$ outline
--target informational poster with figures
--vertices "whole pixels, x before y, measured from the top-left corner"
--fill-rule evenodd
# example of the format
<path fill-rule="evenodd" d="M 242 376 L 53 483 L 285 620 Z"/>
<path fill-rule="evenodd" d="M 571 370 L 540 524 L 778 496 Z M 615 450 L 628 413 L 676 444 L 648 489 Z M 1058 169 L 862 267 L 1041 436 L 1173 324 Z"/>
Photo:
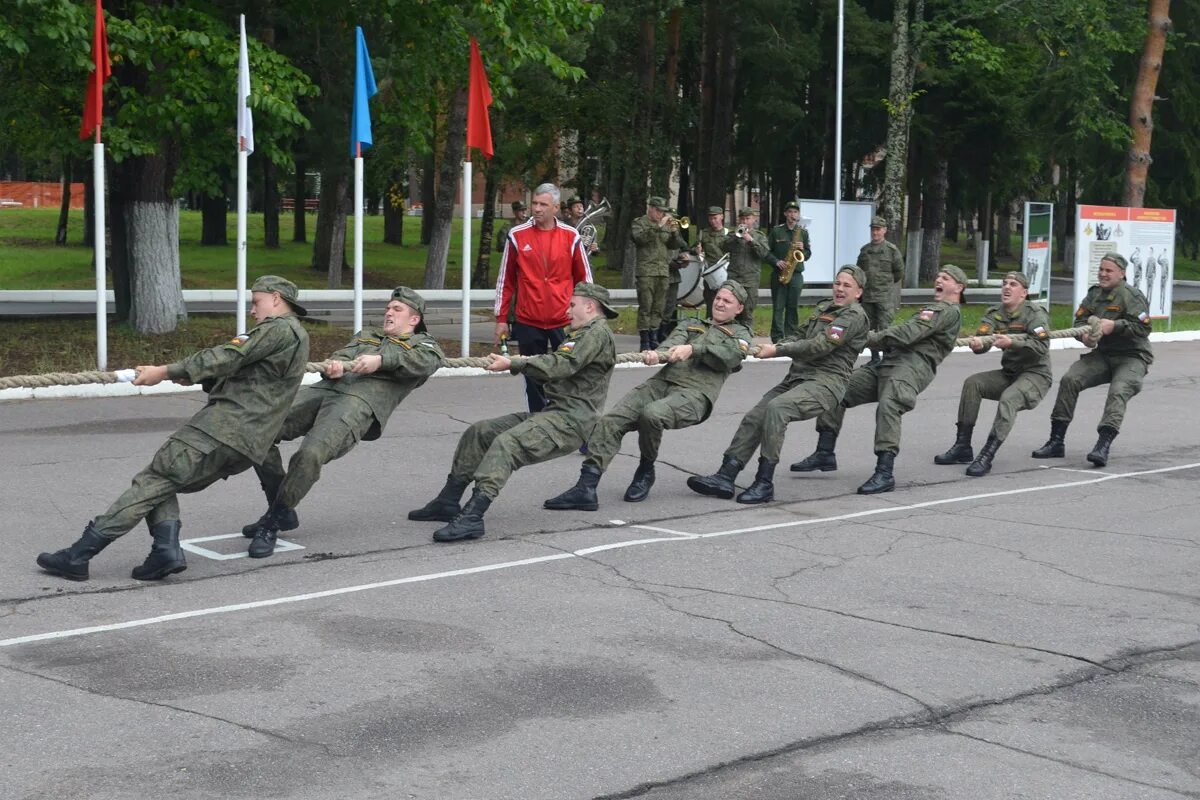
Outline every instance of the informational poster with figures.
<path fill-rule="evenodd" d="M 1125 280 L 1145 294 L 1152 318 L 1170 319 L 1175 248 L 1176 211 L 1172 209 L 1156 209 L 1079 205 L 1077 214 L 1076 233 L 1074 304 L 1078 307 L 1089 287 L 1097 282 L 1099 263 L 1106 254 L 1117 251 L 1129 262 Z"/>
<path fill-rule="evenodd" d="M 1029 279 L 1030 284 L 1029 288 L 1030 296 L 1045 307 L 1049 308 L 1050 272 L 1052 252 L 1053 203 L 1026 202 L 1024 216 L 1023 249 L 1023 271 Z"/>

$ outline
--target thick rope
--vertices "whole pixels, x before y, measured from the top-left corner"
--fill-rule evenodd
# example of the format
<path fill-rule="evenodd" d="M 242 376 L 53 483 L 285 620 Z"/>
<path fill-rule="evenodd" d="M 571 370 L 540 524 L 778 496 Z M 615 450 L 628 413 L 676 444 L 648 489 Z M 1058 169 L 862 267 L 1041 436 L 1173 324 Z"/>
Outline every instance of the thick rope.
<path fill-rule="evenodd" d="M 0 377 L 0 389 L 23 388 L 40 388 L 54 386 L 118 383 L 117 373 L 113 371 L 86 371 L 75 373 L 55 372 L 36 375 L 23 375 Z M 1089 325 L 1049 332 L 1048 339 L 1073 338 L 1087 334 L 1095 339 L 1099 338 L 1100 318 L 1090 317 Z M 445 358 L 443 366 L 452 368 L 461 367 L 485 368 L 488 363 L 488 357 Z M 645 363 L 642 352 L 630 352 L 617 355 L 617 363 Z M 968 346 L 973 338 L 978 338 L 987 345 L 992 345 L 995 335 L 977 337 L 964 337 L 956 340 L 956 346 Z M 309 362 L 306 366 L 306 372 L 322 372 L 330 362 Z M 1027 338 L 1026 334 L 1011 334 L 1012 339 Z M 756 346 L 751 349 L 751 355 L 757 355 L 760 349 Z"/>

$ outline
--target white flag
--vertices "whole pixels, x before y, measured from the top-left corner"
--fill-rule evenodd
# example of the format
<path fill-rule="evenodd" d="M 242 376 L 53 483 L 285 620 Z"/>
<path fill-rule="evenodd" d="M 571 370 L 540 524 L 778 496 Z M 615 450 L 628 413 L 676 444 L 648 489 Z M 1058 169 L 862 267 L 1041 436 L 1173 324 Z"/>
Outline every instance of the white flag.
<path fill-rule="evenodd" d="M 239 148 L 248 153 L 252 153 L 254 149 L 253 123 L 251 112 L 247 104 L 250 93 L 250 79 L 244 15 L 240 15 L 240 45 L 238 83 L 238 104 L 237 123 Z"/>

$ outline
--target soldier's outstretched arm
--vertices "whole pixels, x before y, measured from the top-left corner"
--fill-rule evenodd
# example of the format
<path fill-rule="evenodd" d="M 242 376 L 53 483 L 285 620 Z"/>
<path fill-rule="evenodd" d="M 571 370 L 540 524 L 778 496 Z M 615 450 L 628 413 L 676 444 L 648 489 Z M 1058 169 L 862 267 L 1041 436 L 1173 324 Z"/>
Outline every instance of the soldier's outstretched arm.
<path fill-rule="evenodd" d="M 922 340 L 942 333 L 951 328 L 957 330 L 962 316 L 946 308 L 933 308 L 925 307 L 905 322 L 871 334 L 868 343 L 869 347 L 888 346 L 908 347 Z"/>
<path fill-rule="evenodd" d="M 710 336 L 704 344 L 694 343 L 693 358 L 699 358 L 708 367 L 718 372 L 731 372 L 738 368 L 749 353 L 751 338 L 750 332 L 743 326 L 735 324 L 713 326 L 715 329 L 725 335 L 715 338 Z"/>
<path fill-rule="evenodd" d="M 381 370 L 390 373 L 398 378 L 429 377 L 443 365 L 444 354 L 437 342 L 430 337 L 421 336 L 415 339 L 403 340 L 387 340 L 381 349 L 380 354 L 382 358 Z"/>
<path fill-rule="evenodd" d="M 173 380 L 183 378 L 195 383 L 227 377 L 237 372 L 243 365 L 256 362 L 273 354 L 282 348 L 291 345 L 293 336 L 286 323 L 264 322 L 224 344 L 202 350 L 167 367 L 167 377 Z"/>
<path fill-rule="evenodd" d="M 606 344 L 605 340 L 597 336 L 584 335 L 576 339 L 569 339 L 554 352 L 529 357 L 515 356 L 511 358 L 510 373 L 515 374 L 524 374 L 543 381 L 565 378 L 573 375 L 592 361 Z"/>

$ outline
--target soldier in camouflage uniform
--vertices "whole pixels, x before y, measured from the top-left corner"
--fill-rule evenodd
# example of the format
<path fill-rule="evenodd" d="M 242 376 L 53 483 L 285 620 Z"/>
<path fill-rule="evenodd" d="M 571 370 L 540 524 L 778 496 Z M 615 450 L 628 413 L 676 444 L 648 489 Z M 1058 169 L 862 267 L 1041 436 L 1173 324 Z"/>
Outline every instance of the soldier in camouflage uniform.
<path fill-rule="evenodd" d="M 624 435 L 636 429 L 639 433 L 640 462 L 624 497 L 626 502 L 639 502 L 645 499 L 655 481 L 654 467 L 664 430 L 676 430 L 699 424 L 708 418 L 726 379 L 741 367 L 741 362 L 749 351 L 751 337 L 747 328 L 733 321 L 745 305 L 745 289 L 734 281 L 727 281 L 715 296 L 713 319 L 692 321 L 677 327 L 658 349 L 643 353 L 646 365 L 666 362 L 666 366 L 624 397 L 600 419 L 588 440 L 588 455 L 582 465 L 577 486 L 543 503 L 546 509 L 595 511 L 598 507 L 596 488 L 601 477 L 619 450 Z"/>
<path fill-rule="evenodd" d="M 711 266 L 721 259 L 724 253 L 724 241 L 729 232 L 724 223 L 725 210 L 720 207 L 712 206 L 707 209 L 708 225 L 699 233 L 698 251 L 702 255 L 706 265 Z M 703 291 L 707 317 L 711 317 L 713 300 L 717 291 L 712 289 L 706 284 Z"/>
<path fill-rule="evenodd" d="M 1148 337 L 1151 330 L 1151 321 L 1146 297 L 1139 289 L 1125 283 L 1126 259 L 1117 252 L 1104 256 L 1099 266 L 1098 284 L 1091 287 L 1075 314 L 1074 326 L 1084 326 L 1092 315 L 1101 319 L 1101 337 L 1097 341 L 1086 335 L 1077 338 L 1092 350 L 1080 357 L 1060 380 L 1056 402 L 1051 414 L 1051 437 L 1042 447 L 1032 453 L 1033 458 L 1062 458 L 1065 454 L 1065 432 L 1072 419 L 1080 390 L 1108 383 L 1109 388 L 1103 414 L 1098 427 L 1099 439 L 1086 459 L 1098 468 L 1106 465 L 1112 441 L 1119 431 L 1128 401 L 1140 391 L 1153 356 Z"/>
<path fill-rule="evenodd" d="M 434 532 L 434 540 L 441 542 L 480 538 L 485 534 L 483 516 L 514 470 L 577 451 L 587 438 L 603 408 L 616 358 L 615 340 L 605 320 L 617 317 L 604 287 L 589 283 L 577 283 L 568 310 L 570 334 L 555 352 L 527 357 L 489 355 L 488 371 L 537 376 L 550 402 L 537 413 L 516 413 L 475 423 L 461 436 L 446 484 L 433 501 L 409 513 L 409 519 L 447 521 L 447 525 Z M 460 509 L 459 500 L 471 480 L 476 486 L 467 504 Z"/>
<path fill-rule="evenodd" d="M 870 242 L 861 248 L 857 263 L 867 275 L 867 286 L 864 291 L 862 304 L 871 319 L 871 331 L 882 331 L 891 325 L 896 309 L 895 287 L 904 277 L 904 261 L 899 249 L 886 239 L 887 221 L 883 216 L 874 216 L 871 222 Z M 872 350 L 872 362 L 878 363 L 881 357 L 879 350 Z"/>
<path fill-rule="evenodd" d="M 820 302 L 800 333 L 775 345 L 763 345 L 757 357 L 789 356 L 794 361 L 783 382 L 766 393 L 756 406 L 744 417 L 724 455 L 718 472 L 709 476 L 688 478 L 687 485 L 700 494 L 728 499 L 734 495 L 734 480 L 756 450 L 760 451 L 757 475 L 752 485 L 737 496 L 736 501 L 747 505 L 773 501 L 773 478 L 788 424 L 826 413 L 841 400 L 854 364 L 866 341 L 869 321 L 858 303 L 865 277 L 858 267 L 846 265 L 840 269 L 833 283 L 833 298 Z"/>
<path fill-rule="evenodd" d="M 770 282 L 773 309 L 770 336 L 773 343 L 778 343 L 786 337 L 794 337 L 799 331 L 798 310 L 804 283 L 803 279 L 804 261 L 797 265 L 790 281 L 786 284 L 780 283 L 780 275 L 793 248 L 793 239 L 799 230 L 799 245 L 806 262 L 812 255 L 809 231 L 800 224 L 800 205 L 795 201 L 790 201 L 784 205 L 785 223 L 772 228 L 768 240 L 774 267 Z"/>
<path fill-rule="evenodd" d="M 496 232 L 493 237 L 496 252 L 503 253 L 507 246 L 507 240 L 508 234 L 512 228 L 525 222 L 529 219 L 528 207 L 522 200 L 512 201 L 511 206 L 514 216 L 513 222 L 504 224 Z"/>
<path fill-rule="evenodd" d="M 874 449 L 878 460 L 874 473 L 857 491 L 862 495 L 891 491 L 895 485 L 893 471 L 895 457 L 899 450 L 902 415 L 913 409 L 918 395 L 932 382 L 939 364 L 953 348 L 961 326 L 960 308 L 966 283 L 965 273 L 957 266 L 947 265 L 936 275 L 934 287 L 934 301 L 927 304 L 906 322 L 869 334 L 867 342 L 868 347 L 885 351 L 881 361 L 868 363 L 855 370 L 840 404 L 817 419 L 818 443 L 816 451 L 805 459 L 792 465 L 790 470 L 798 472 L 837 470 L 834 448 L 846 409 L 870 402 L 877 402 Z"/>
<path fill-rule="evenodd" d="M 663 197 L 653 196 L 648 199 L 647 213 L 633 222 L 630 235 L 636 247 L 636 267 L 635 271 L 638 305 L 637 325 L 641 339 L 641 350 L 656 348 L 670 280 L 670 263 L 677 251 L 686 247 L 686 242 L 681 236 L 677 223 L 673 223 L 673 213 Z"/>
<path fill-rule="evenodd" d="M 347 454 L 358 442 L 379 439 L 391 413 L 410 392 L 421 385 L 442 365 L 444 355 L 436 340 L 427 333 L 424 321 L 425 300 L 408 286 L 394 289 L 381 328 L 368 327 L 357 333 L 348 345 L 332 354 L 319 382 L 300 390 L 279 433 L 280 442 L 305 437 L 290 460 L 286 474 L 278 447 L 274 445 L 256 471 L 268 501 L 268 511 L 257 521 L 243 528 L 243 535 L 253 539 L 248 554 L 258 559 L 273 554 L 278 532 L 292 530 L 299 526 L 295 507 L 317 481 L 324 465 Z"/>
<path fill-rule="evenodd" d="M 739 236 L 738 230 L 731 231 L 724 240 L 724 252 L 729 254 L 728 278 L 741 284 L 747 290 L 748 298 L 744 312 L 737 320 L 753 331 L 753 313 L 756 306 L 761 279 L 761 273 L 764 263 L 771 264 L 770 249 L 766 236 L 755 227 L 758 219 L 759 211 L 751 207 L 744 207 L 738 211 L 739 228 L 743 231 Z"/>
<path fill-rule="evenodd" d="M 157 580 L 187 569 L 179 538 L 181 524 L 177 494 L 195 492 L 262 462 L 277 435 L 303 377 L 309 354 L 308 336 L 295 315 L 306 315 L 294 283 L 275 276 L 262 276 L 252 284 L 251 313 L 258 325 L 226 344 L 204 350 L 167 366 L 138 366 L 134 385 L 153 386 L 167 379 L 182 383 L 200 383 L 209 396 L 204 407 L 162 445 L 148 466 L 135 476 L 131 486 L 101 515 L 87 525 L 80 539 L 66 549 L 38 555 L 37 564 L 51 574 L 74 580 L 87 580 L 90 559 L 145 518 L 153 540 L 151 551 L 142 565 L 133 569 L 132 577 L 139 580 Z"/>
<path fill-rule="evenodd" d="M 995 454 L 1012 429 L 1018 412 L 1035 408 L 1046 394 L 1052 382 L 1049 348 L 1050 319 L 1047 313 L 1041 306 L 1028 302 L 1029 279 L 1023 272 L 1008 272 L 1002 280 L 1001 304 L 989 307 L 984 314 L 970 343 L 971 349 L 978 354 L 987 352 L 994 346 L 1003 351 L 1000 369 L 975 374 L 965 379 L 960 396 L 956 441 L 948 451 L 933 458 L 936 464 L 969 464 L 965 471 L 968 476 L 981 477 L 990 471 Z M 996 417 L 986 442 L 976 458 L 973 452 L 971 437 L 983 399 L 998 400 Z M 993 345 L 983 343 L 982 336 L 994 336 Z"/>

